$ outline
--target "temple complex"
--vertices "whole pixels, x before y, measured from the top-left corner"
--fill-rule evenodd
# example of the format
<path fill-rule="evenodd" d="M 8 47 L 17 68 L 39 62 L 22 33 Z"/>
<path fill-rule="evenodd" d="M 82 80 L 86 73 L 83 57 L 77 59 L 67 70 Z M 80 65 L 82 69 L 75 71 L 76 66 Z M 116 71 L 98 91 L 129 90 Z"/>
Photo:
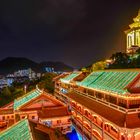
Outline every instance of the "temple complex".
<path fill-rule="evenodd" d="M 77 130 L 82 134 L 83 138 L 90 140 L 103 140 L 101 139 L 108 140 L 140 140 L 140 81 L 140 69 L 128 69 L 124 70 L 123 69 L 119 70 L 110 70 L 94 71 L 89 75 L 85 77 L 83 73 L 79 72 L 73 72 L 66 76 L 55 81 L 55 96 L 60 100 L 69 106 L 72 112 L 72 118 L 73 124 Z"/>
<path fill-rule="evenodd" d="M 112 70 L 102 70 L 94 71 L 87 75 L 87 72 L 76 71 L 68 73 L 63 73 L 53 79 L 53 81 L 55 84 L 55 91 L 53 96 L 38 88 L 38 87 L 25 95 L 16 99 L 12 102 L 0 108 L 0 140 L 6 140 L 13 139 L 24 140 L 22 139 L 31 140 L 36 140 L 37 135 L 36 131 L 48 132 L 52 133 L 53 130 L 58 129 L 64 134 L 72 132 L 72 126 L 81 134 L 83 140 L 140 140 L 140 69 L 114 69 Z M 126 49 L 127 53 L 133 53 L 140 48 L 140 9 L 138 15 L 133 19 L 134 23 L 130 24 L 129 29 L 125 31 L 127 38 L 127 44 Z M 45 139 L 49 136 L 47 134 L 41 139 Z M 54 140 L 53 135 L 52 135 L 50 140 Z"/>
<path fill-rule="evenodd" d="M 134 22 L 133 23 L 129 25 L 129 29 L 125 31 L 126 37 L 126 45 L 127 43 L 126 48 L 126 52 L 128 53 L 132 53 L 136 51 L 140 46 L 140 10 L 139 8 L 138 15 L 134 18 L 133 19 Z"/>
<path fill-rule="evenodd" d="M 30 140 L 35 138 L 32 138 L 32 134 L 30 132 L 30 126 L 28 125 L 30 121 L 33 122 L 43 130 L 47 128 L 50 128 L 55 130 L 57 128 L 64 134 L 71 132 L 71 124 L 72 126 L 71 119 L 71 113 L 68 109 L 67 105 L 64 104 L 58 100 L 53 96 L 37 88 L 21 97 L 16 99 L 12 102 L 0 108 L 0 139 L 5 140 L 9 139 L 10 138 L 15 139 L 13 138 L 20 139 L 25 139 L 25 138 Z M 15 136 L 16 131 L 19 131 L 23 134 L 17 133 Z M 17 128 L 21 127 L 20 128 L 20 129 Z"/>

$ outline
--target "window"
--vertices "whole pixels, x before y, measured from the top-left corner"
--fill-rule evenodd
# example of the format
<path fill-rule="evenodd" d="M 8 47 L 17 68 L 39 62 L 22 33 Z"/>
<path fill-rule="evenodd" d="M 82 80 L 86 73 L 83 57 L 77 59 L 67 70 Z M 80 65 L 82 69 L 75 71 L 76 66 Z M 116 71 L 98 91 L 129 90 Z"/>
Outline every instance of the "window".
<path fill-rule="evenodd" d="M 111 126 L 111 128 L 116 134 L 117 132 L 117 130 Z"/>
<path fill-rule="evenodd" d="M 57 120 L 58 125 L 60 122 L 61 124 L 61 120 Z"/>
<path fill-rule="evenodd" d="M 69 117 L 68 122 L 71 122 L 71 118 L 70 119 Z"/>
<path fill-rule="evenodd" d="M 3 116 L 3 120 L 5 120 L 5 116 Z"/>

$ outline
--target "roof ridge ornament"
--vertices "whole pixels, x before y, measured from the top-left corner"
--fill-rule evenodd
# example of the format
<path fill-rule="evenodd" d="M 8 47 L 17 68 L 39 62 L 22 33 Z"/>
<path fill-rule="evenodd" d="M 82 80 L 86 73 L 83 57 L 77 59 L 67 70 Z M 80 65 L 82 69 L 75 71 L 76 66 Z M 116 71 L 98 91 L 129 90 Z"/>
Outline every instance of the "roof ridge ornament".
<path fill-rule="evenodd" d="M 36 85 L 36 89 L 41 93 L 43 93 L 44 90 L 42 89 L 43 90 L 39 89 L 38 85 Z"/>

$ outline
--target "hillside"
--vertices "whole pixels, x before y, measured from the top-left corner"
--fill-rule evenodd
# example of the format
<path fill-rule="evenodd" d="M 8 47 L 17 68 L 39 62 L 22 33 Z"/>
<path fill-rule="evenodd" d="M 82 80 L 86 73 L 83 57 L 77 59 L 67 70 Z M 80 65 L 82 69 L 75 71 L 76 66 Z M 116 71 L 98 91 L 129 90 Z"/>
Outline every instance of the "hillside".
<path fill-rule="evenodd" d="M 55 71 L 72 71 L 73 69 L 73 68 L 61 62 L 54 62 L 48 61 L 50 62 L 44 62 L 38 63 L 26 58 L 20 57 L 9 57 L 7 58 L 6 58 L 0 61 L 0 74 L 4 74 L 13 73 L 15 71 L 23 69 L 27 69 L 30 68 L 36 72 L 43 72 L 45 71 L 45 67 L 53 67 Z"/>

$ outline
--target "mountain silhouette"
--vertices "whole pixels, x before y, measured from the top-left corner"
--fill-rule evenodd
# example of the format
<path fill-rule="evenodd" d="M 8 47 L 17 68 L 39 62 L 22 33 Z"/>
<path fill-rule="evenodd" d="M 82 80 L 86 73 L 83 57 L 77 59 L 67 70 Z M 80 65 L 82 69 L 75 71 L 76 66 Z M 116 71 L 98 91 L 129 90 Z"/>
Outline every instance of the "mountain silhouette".
<path fill-rule="evenodd" d="M 62 62 L 54 62 L 48 61 L 47 63 L 47 61 L 39 63 L 35 62 L 32 60 L 22 57 L 8 57 L 0 61 L 0 74 L 4 74 L 3 75 L 7 74 L 12 73 L 18 70 L 26 69 L 30 68 L 36 72 L 45 72 L 45 67 L 53 67 L 55 71 L 72 71 L 73 69 L 73 68 L 67 65 Z"/>

